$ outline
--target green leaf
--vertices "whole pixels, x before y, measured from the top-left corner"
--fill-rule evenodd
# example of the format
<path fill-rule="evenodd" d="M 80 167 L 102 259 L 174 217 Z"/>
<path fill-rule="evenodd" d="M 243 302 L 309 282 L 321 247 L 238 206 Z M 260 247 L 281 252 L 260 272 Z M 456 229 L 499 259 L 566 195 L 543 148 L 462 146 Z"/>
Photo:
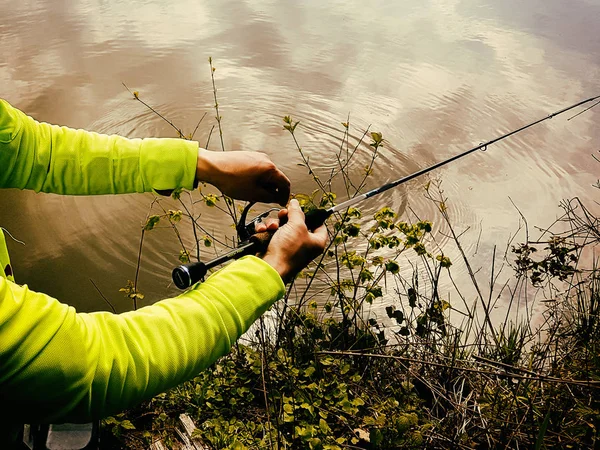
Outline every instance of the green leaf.
<path fill-rule="evenodd" d="M 180 220 L 181 222 L 182 216 L 183 214 L 181 210 L 169 210 L 168 212 L 168 216 L 171 222 L 178 223 Z"/>
<path fill-rule="evenodd" d="M 378 132 L 371 132 L 371 137 L 373 141 L 370 145 L 376 149 L 380 146 L 381 146 L 383 141 L 382 134 Z"/>
<path fill-rule="evenodd" d="M 353 237 L 357 237 L 360 231 L 360 225 L 356 224 L 349 224 L 345 229 L 345 231 L 349 236 Z"/>
<path fill-rule="evenodd" d="M 183 263 L 184 264 L 188 263 L 190 261 L 190 257 L 189 252 L 188 252 L 185 250 L 180 250 L 179 259 L 179 261 Z"/>
<path fill-rule="evenodd" d="M 321 364 L 325 366 L 329 366 L 333 364 L 334 363 L 334 359 L 331 357 L 327 356 L 327 357 L 321 359 L 320 362 Z"/>
<path fill-rule="evenodd" d="M 386 312 L 389 318 L 394 318 L 396 322 L 400 325 L 404 320 L 404 315 L 402 311 L 401 310 L 397 310 L 394 306 L 389 306 L 387 307 L 386 308 Z"/>
<path fill-rule="evenodd" d="M 174 189 L 172 193 L 171 192 L 171 197 L 175 200 L 179 200 L 183 191 L 183 188 L 181 187 Z"/>
<path fill-rule="evenodd" d="M 389 261 L 385 263 L 386 270 L 392 273 L 393 274 L 397 274 L 399 271 L 399 266 L 397 262 L 393 260 L 389 260 Z"/>
<path fill-rule="evenodd" d="M 358 406 L 362 406 L 366 404 L 365 403 L 359 396 L 352 401 L 352 404 L 358 407 Z"/>
<path fill-rule="evenodd" d="M 373 280 L 374 276 L 372 272 L 369 269 L 363 268 L 360 273 L 359 276 L 360 281 L 363 282 Z"/>
<path fill-rule="evenodd" d="M 151 215 L 153 216 L 148 217 L 147 221 L 143 228 L 145 231 L 149 231 L 153 229 L 159 222 L 160 220 L 160 216 L 156 215 Z"/>
<path fill-rule="evenodd" d="M 329 426 L 326 421 L 322 418 L 319 421 L 319 428 L 323 434 L 326 434 L 330 432 L 331 431 Z"/>
<path fill-rule="evenodd" d="M 417 306 L 417 295 L 415 289 L 409 287 L 408 292 L 409 305 L 412 309 L 413 308 Z"/>
<path fill-rule="evenodd" d="M 336 194 L 331 192 L 325 192 L 322 196 L 321 201 L 320 199 L 319 207 L 323 208 L 324 207 L 329 206 L 333 206 L 336 198 Z"/>
<path fill-rule="evenodd" d="M 125 420 L 121 422 L 120 425 L 123 429 L 127 429 L 132 430 L 136 429 L 134 425 L 128 420 Z"/>
<path fill-rule="evenodd" d="M 375 448 L 379 446 L 383 440 L 383 435 L 380 429 L 375 428 L 370 430 L 370 442 Z"/>
<path fill-rule="evenodd" d="M 413 248 L 418 255 L 421 256 L 425 255 L 427 252 L 425 246 L 420 242 L 416 244 L 415 244 Z"/>
<path fill-rule="evenodd" d="M 422 230 L 428 233 L 431 232 L 432 228 L 432 223 L 428 221 L 420 221 L 417 223 L 417 227 Z"/>
<path fill-rule="evenodd" d="M 437 255 L 436 258 L 440 263 L 441 267 L 448 268 L 452 265 L 452 262 L 450 260 L 450 258 L 442 255 Z"/>
<path fill-rule="evenodd" d="M 216 206 L 216 203 L 221 200 L 220 199 L 220 198 L 213 194 L 206 194 L 204 200 L 207 206 L 212 207 Z"/>

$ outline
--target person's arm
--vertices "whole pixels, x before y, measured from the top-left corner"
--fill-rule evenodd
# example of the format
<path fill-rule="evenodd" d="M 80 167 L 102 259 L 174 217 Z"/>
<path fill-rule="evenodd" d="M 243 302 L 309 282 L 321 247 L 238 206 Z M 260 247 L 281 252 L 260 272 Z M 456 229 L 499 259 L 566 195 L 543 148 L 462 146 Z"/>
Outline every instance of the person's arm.
<path fill-rule="evenodd" d="M 281 278 L 268 264 L 256 257 L 245 257 L 213 275 L 206 282 L 175 298 L 167 299 L 135 311 L 117 315 L 106 312 L 80 313 L 48 296 L 0 278 L 0 402 L 5 412 L 10 410 L 11 420 L 31 422 L 83 422 L 115 413 L 132 406 L 190 378 L 228 352 L 233 344 L 266 309 L 282 296 L 285 290 Z"/>
<path fill-rule="evenodd" d="M 0 277 L 0 404 L 11 413 L 11 420 L 31 422 L 84 422 L 126 409 L 190 378 L 228 352 L 233 344 L 262 313 L 284 294 L 285 288 L 282 279 L 287 281 L 323 250 L 327 240 L 327 231 L 323 225 L 312 233 L 305 228 L 304 217 L 297 201 L 293 200 L 279 217 L 287 221 L 275 234 L 262 260 L 251 255 L 236 261 L 184 294 L 135 311 L 117 315 L 106 312 L 79 314 L 72 308 L 46 295 L 34 292 Z"/>
<path fill-rule="evenodd" d="M 221 152 L 200 149 L 197 142 L 171 138 L 130 139 L 115 135 L 108 135 L 42 123 L 37 121 L 0 99 L 0 188 L 15 188 L 62 194 L 81 195 L 113 194 L 156 191 L 168 192 L 180 187 L 191 189 L 197 181 L 207 182 L 214 185 L 226 195 L 237 199 L 257 202 L 287 204 L 290 192 L 290 181 L 264 153 L 243 151 Z"/>
<path fill-rule="evenodd" d="M 37 191 L 76 195 L 110 194 L 173 189 L 179 187 L 192 189 L 196 173 L 199 143 L 180 139 L 156 138 L 140 139 L 130 139 L 115 135 L 111 136 L 38 122 L 0 99 L 0 187 L 8 188 L 31 189 Z"/>

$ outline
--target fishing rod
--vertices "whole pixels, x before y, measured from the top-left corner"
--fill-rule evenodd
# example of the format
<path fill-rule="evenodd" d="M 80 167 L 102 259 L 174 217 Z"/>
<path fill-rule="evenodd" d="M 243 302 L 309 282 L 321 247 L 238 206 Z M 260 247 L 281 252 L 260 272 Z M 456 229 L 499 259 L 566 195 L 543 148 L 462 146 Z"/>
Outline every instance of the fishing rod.
<path fill-rule="evenodd" d="M 600 95 L 581 101 L 507 133 L 488 141 L 454 156 L 413 173 L 359 195 L 327 209 L 314 209 L 306 213 L 305 220 L 308 229 L 312 231 L 319 227 L 333 214 L 409 181 L 479 150 L 485 151 L 487 147 L 536 125 L 587 103 L 600 99 Z M 247 213 L 252 205 L 251 202 L 243 212 L 237 228 L 241 243 L 237 248 L 208 262 L 196 262 L 178 266 L 173 270 L 172 277 L 176 286 L 181 289 L 186 289 L 202 279 L 207 273 L 211 269 L 230 260 L 238 259 L 246 255 L 255 254 L 266 250 L 272 234 L 268 232 L 253 233 L 254 225 L 263 218 L 267 216 L 272 209 L 256 217 L 247 226 L 245 222 Z"/>

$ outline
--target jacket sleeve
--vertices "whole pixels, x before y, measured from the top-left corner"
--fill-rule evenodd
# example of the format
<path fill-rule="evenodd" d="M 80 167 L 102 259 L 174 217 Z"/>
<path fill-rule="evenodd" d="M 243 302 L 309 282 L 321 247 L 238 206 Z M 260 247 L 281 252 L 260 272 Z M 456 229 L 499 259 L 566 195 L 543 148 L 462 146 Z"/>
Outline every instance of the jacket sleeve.
<path fill-rule="evenodd" d="M 130 139 L 115 135 L 111 136 L 38 122 L 0 99 L 0 188 L 15 188 L 62 194 L 81 195 L 109 194 L 166 190 L 181 187 L 192 189 L 194 181 L 199 143 L 180 139 L 160 138 Z"/>
<path fill-rule="evenodd" d="M 229 351 L 232 345 L 265 310 L 283 295 L 285 288 L 277 272 L 259 258 L 248 256 L 234 262 L 191 290 L 177 297 L 164 300 L 139 310 L 117 315 L 105 312 L 78 313 L 72 308 L 44 294 L 37 293 L 0 277 L 0 403 L 5 411 L 10 411 L 11 419 L 32 423 L 83 422 L 106 416 L 132 406 L 192 377 Z"/>

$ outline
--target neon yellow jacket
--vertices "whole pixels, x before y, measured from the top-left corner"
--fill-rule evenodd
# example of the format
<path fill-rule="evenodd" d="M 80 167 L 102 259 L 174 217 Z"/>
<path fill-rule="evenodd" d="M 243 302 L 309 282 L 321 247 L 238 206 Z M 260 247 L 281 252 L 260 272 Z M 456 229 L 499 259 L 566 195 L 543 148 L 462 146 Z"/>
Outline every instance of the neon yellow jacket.
<path fill-rule="evenodd" d="M 0 404 L 11 420 L 32 423 L 83 422 L 109 415 L 134 405 L 190 378 L 228 352 L 232 345 L 265 310 L 284 294 L 284 285 L 277 272 L 261 259 L 252 256 L 236 261 L 185 293 L 138 310 L 118 315 L 105 312 L 81 313 L 49 296 L 34 292 L 4 276 L 3 270 L 9 262 L 3 238 L 0 237 L 0 391 Z M 0 188 L 15 188 L 66 194 L 93 194 L 145 192 L 155 189 L 191 188 L 194 181 L 198 144 L 177 139 L 128 139 L 116 136 L 109 136 L 39 123 L 0 99 Z"/>

